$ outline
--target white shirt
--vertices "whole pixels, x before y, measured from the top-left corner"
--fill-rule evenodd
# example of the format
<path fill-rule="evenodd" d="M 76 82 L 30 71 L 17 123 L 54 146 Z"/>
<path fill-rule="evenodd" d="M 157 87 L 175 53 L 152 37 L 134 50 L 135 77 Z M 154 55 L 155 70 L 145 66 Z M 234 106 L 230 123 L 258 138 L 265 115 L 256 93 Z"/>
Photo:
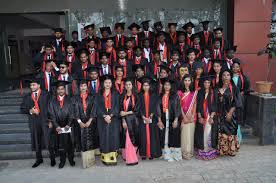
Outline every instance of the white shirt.
<path fill-rule="evenodd" d="M 208 64 L 209 60 L 209 58 L 204 58 L 206 57 L 203 58 L 205 63 Z"/>
<path fill-rule="evenodd" d="M 148 61 L 149 63 L 150 61 L 150 48 L 146 49 L 148 48 L 144 48 L 144 54 L 146 59 L 147 57 Z"/>
<path fill-rule="evenodd" d="M 144 32 L 146 36 L 147 39 L 148 37 L 148 35 L 149 31 L 144 31 Z"/>
<path fill-rule="evenodd" d="M 56 39 L 57 46 L 59 46 L 59 44 L 62 40 L 61 37 L 60 39 Z"/>
<path fill-rule="evenodd" d="M 48 87 L 48 91 L 50 91 L 50 82 L 51 72 L 49 72 L 45 71 L 46 76 L 47 80 Z"/>
<path fill-rule="evenodd" d="M 159 45 L 159 49 L 161 53 L 160 55 L 161 57 L 161 61 L 166 62 L 167 62 L 167 58 L 163 58 L 163 52 L 165 48 L 165 44 L 166 46 L 165 42 L 162 46 L 161 42 Z"/>
<path fill-rule="evenodd" d="M 68 81 L 68 75 L 69 77 L 68 73 L 64 73 L 66 74 L 61 74 L 61 79 L 65 81 Z"/>
<path fill-rule="evenodd" d="M 109 72 L 108 68 L 109 69 L 108 65 L 103 65 L 102 63 L 103 75 L 107 75 L 109 73 L 108 70 Z"/>
<path fill-rule="evenodd" d="M 68 61 L 71 62 L 72 62 L 72 60 L 73 54 L 68 54 Z"/>

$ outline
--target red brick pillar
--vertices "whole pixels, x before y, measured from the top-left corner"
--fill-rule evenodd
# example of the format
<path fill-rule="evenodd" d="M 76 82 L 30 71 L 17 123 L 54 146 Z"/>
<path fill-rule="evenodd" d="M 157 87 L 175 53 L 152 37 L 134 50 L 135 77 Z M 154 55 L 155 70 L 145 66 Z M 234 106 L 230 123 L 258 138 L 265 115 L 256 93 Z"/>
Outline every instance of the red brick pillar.
<path fill-rule="evenodd" d="M 272 10 L 272 0 L 234 0 L 234 45 L 238 45 L 238 47 L 236 56 L 241 59 L 244 63 L 243 65 L 244 71 L 249 77 L 251 81 L 252 88 L 256 87 L 255 86 L 255 81 L 265 80 L 267 68 L 268 60 L 268 55 L 257 56 L 257 52 L 267 44 L 269 40 L 268 41 L 267 35 L 270 31 L 271 18 Z M 276 76 L 272 78 L 272 73 L 270 78 L 274 80 L 274 92 L 275 90 L 276 80 Z M 276 70 L 273 71 L 276 72 Z"/>

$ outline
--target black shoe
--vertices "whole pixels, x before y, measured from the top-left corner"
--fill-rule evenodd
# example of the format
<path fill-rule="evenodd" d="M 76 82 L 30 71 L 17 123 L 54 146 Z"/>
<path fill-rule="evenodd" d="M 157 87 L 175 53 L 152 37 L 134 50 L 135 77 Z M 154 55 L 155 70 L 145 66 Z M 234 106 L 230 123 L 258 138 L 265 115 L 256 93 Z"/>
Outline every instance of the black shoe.
<path fill-rule="evenodd" d="M 60 162 L 59 167 L 59 169 L 62 169 L 64 167 L 65 163 L 66 162 Z"/>
<path fill-rule="evenodd" d="M 53 167 L 57 164 L 56 163 L 55 159 L 52 159 L 51 161 L 51 165 L 50 163 L 51 167 Z"/>
<path fill-rule="evenodd" d="M 75 161 L 73 160 L 69 160 L 70 167 L 71 165 L 72 167 L 75 166 Z"/>
<path fill-rule="evenodd" d="M 37 167 L 44 162 L 43 161 L 42 159 L 40 160 L 36 160 L 36 161 L 32 166 L 32 168 L 36 168 Z"/>

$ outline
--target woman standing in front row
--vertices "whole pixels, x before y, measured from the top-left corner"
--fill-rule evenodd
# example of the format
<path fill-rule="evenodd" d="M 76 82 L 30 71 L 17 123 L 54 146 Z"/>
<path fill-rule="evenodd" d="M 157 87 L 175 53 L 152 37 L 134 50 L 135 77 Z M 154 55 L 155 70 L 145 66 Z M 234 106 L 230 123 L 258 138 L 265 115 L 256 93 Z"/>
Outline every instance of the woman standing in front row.
<path fill-rule="evenodd" d="M 194 132 L 195 128 L 196 112 L 196 105 L 197 91 L 194 91 L 193 88 L 192 76 L 190 75 L 185 75 L 183 79 L 184 85 L 183 89 L 178 91 L 178 95 L 180 100 L 181 112 L 181 116 L 179 121 L 181 124 L 181 146 L 182 154 L 183 158 L 188 160 L 192 158 L 193 157 L 194 147 Z"/>
<path fill-rule="evenodd" d="M 236 112 L 235 112 L 237 108 L 241 107 L 241 100 L 240 93 L 239 91 L 231 81 L 232 81 L 232 72 L 229 70 L 225 70 L 221 72 L 221 77 L 220 85 L 218 91 L 218 111 L 217 109 L 219 116 L 218 118 L 219 122 L 219 151 L 220 155 L 226 155 L 235 156 L 237 151 L 239 150 L 239 145 L 237 135 L 238 124 L 236 120 Z"/>
<path fill-rule="evenodd" d="M 157 109 L 158 111 L 158 117 L 159 119 L 158 126 L 160 130 L 160 139 L 163 157 L 165 160 L 170 162 L 173 161 L 178 161 L 182 160 L 180 144 L 180 127 L 179 123 L 178 118 L 181 115 L 179 99 L 177 94 L 173 91 L 172 86 L 174 82 L 171 80 L 167 78 L 162 78 L 161 81 L 163 87 L 162 90 L 161 99 L 159 100 L 159 104 Z"/>
<path fill-rule="evenodd" d="M 218 141 L 217 134 L 218 136 L 217 121 L 214 117 L 215 117 L 217 104 L 217 96 L 213 89 L 212 88 L 212 77 L 210 76 L 204 76 L 200 78 L 203 84 L 203 88 L 199 91 L 198 95 L 197 104 L 197 120 L 195 130 L 195 148 L 197 149 L 196 154 L 196 158 L 199 159 L 204 160 L 208 160 L 215 159 L 217 156 L 217 139 Z"/>
<path fill-rule="evenodd" d="M 139 110 L 139 101 L 134 91 L 133 79 L 131 78 L 126 78 L 125 80 L 124 78 L 125 89 L 123 94 L 121 98 L 120 107 L 120 115 L 122 119 L 123 134 L 122 145 L 123 146 L 122 153 L 123 158 L 126 162 L 127 165 L 134 165 L 138 164 L 137 150 L 138 144 L 138 122 L 137 118 Z"/>
<path fill-rule="evenodd" d="M 157 110 L 158 100 L 159 100 L 158 95 L 154 94 L 151 90 L 152 84 L 153 86 L 153 81 L 150 77 L 145 77 L 141 79 L 142 86 L 142 90 L 140 94 L 138 99 L 141 103 L 138 117 L 139 123 L 139 153 L 143 160 L 157 158 L 161 156 L 160 140 L 159 136 L 159 132 L 157 124 L 158 120 L 157 114 Z"/>
<path fill-rule="evenodd" d="M 99 135 L 99 142 L 102 162 L 106 165 L 117 165 L 117 151 L 119 150 L 120 140 L 120 136 L 119 105 L 119 94 L 114 90 L 112 90 L 112 83 L 113 79 L 112 75 L 105 75 L 101 77 L 102 91 L 96 95 L 94 102 L 92 114 L 93 119 L 97 117 L 97 124 Z"/>

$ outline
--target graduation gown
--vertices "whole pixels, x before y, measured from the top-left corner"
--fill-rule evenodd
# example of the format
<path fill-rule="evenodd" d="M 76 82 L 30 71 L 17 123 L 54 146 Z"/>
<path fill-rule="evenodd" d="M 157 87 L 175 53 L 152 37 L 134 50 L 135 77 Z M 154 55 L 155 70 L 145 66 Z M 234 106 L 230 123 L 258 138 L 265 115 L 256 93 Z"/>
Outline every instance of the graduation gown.
<path fill-rule="evenodd" d="M 88 39 L 95 39 L 96 40 L 95 45 L 96 45 L 95 48 L 97 49 L 101 49 L 101 43 L 100 38 L 93 35 L 93 36 L 89 38 L 89 36 L 87 36 L 84 38 L 83 38 L 81 42 L 82 48 L 86 48 L 88 43 Z"/>
<path fill-rule="evenodd" d="M 122 96 L 120 102 L 120 111 L 124 111 L 126 112 L 131 111 L 134 113 L 121 118 L 124 118 L 127 124 L 128 131 L 132 144 L 136 147 L 138 147 L 139 135 L 138 130 L 138 126 L 139 124 L 137 118 L 139 112 L 140 106 L 140 101 L 138 100 L 138 96 L 136 95 L 129 96 L 129 97 L 125 95 Z M 123 129 L 122 138 L 122 147 L 125 147 L 126 135 L 126 131 L 127 130 Z M 129 102 L 128 106 L 126 106 L 125 101 L 129 98 Z"/>
<path fill-rule="evenodd" d="M 172 125 L 174 121 L 175 118 L 180 116 L 181 114 L 180 102 L 179 98 L 177 94 L 173 94 L 169 96 L 168 106 L 169 118 L 169 132 L 168 147 L 175 147 L 179 148 L 181 144 L 180 143 L 181 136 L 180 135 L 180 124 L 175 128 L 172 127 Z M 161 148 L 164 148 L 165 142 L 166 121 L 166 112 L 163 112 L 162 96 L 161 99 L 159 101 L 157 111 L 159 117 L 160 115 L 161 119 L 161 120 L 165 128 L 162 130 L 159 129 L 160 133 L 160 140 Z"/>
<path fill-rule="evenodd" d="M 237 135 L 237 129 L 238 127 L 236 110 L 233 114 L 232 118 L 230 122 L 226 121 L 225 117 L 229 111 L 232 107 L 238 108 L 242 107 L 242 105 L 240 93 L 238 89 L 232 84 L 229 85 L 231 86 L 227 89 L 225 91 L 223 95 L 222 96 L 218 90 L 216 90 L 214 91 L 218 93 L 218 104 L 217 109 L 219 116 L 218 121 L 219 119 L 219 132 L 222 133 L 229 135 Z"/>
<path fill-rule="evenodd" d="M 35 70 L 45 71 L 46 60 L 53 59 L 57 58 L 56 57 L 56 55 L 53 51 L 52 53 L 48 55 L 45 53 L 39 53 L 41 52 L 37 53 L 35 57 L 33 58 L 33 62 Z"/>
<path fill-rule="evenodd" d="M 41 81 L 40 80 L 40 85 L 42 90 L 51 93 L 49 94 L 54 94 L 54 88 L 56 87 L 53 87 L 52 83 L 53 83 L 56 77 L 56 75 L 57 73 L 53 71 L 51 73 L 49 81 L 51 83 L 48 83 L 48 81 L 46 77 L 47 77 L 45 71 L 44 72 L 40 72 L 38 75 Z M 50 89 L 48 88 L 49 86 L 50 88 Z"/>
<path fill-rule="evenodd" d="M 155 158 L 157 158 L 161 156 L 161 151 L 159 133 L 159 129 L 157 125 L 158 119 L 157 112 L 157 108 L 159 100 L 159 96 L 153 93 L 149 95 L 149 115 L 153 113 L 152 123 L 149 124 L 150 144 L 150 157 Z M 141 103 L 138 117 L 139 123 L 139 150 L 140 156 L 145 157 L 146 157 L 147 147 L 146 125 L 143 120 L 142 116 L 146 116 L 146 109 L 145 105 L 144 94 L 140 92 L 139 96 L 139 100 Z"/>
<path fill-rule="evenodd" d="M 94 103 L 92 111 L 92 116 L 93 118 L 97 118 L 97 124 L 99 136 L 99 145 L 101 153 L 106 153 L 115 152 L 119 150 L 120 144 L 120 123 L 119 116 L 120 106 L 119 95 L 116 91 L 112 91 L 111 96 L 111 109 L 107 110 L 105 107 L 104 97 L 102 93 L 98 93 L 95 97 Z M 112 114 L 113 116 L 110 124 L 106 123 L 103 117 L 103 115 L 110 115 Z"/>
<path fill-rule="evenodd" d="M 68 43 L 66 40 L 62 39 L 59 44 L 57 44 L 57 40 L 56 39 L 52 41 L 52 45 L 55 47 L 56 51 L 56 59 L 58 60 L 62 60 L 66 53 L 66 49 L 65 47 Z"/>
<path fill-rule="evenodd" d="M 142 44 L 142 42 L 145 38 L 148 38 L 150 42 L 150 46 L 153 46 L 155 36 L 154 32 L 150 31 L 146 31 L 148 32 L 148 37 L 146 36 L 146 32 L 144 31 L 143 31 L 139 33 L 139 37 L 141 41 L 141 46 Z"/>
<path fill-rule="evenodd" d="M 42 90 L 38 100 L 38 103 L 40 111 L 39 115 L 30 115 L 29 113 L 30 109 L 34 107 L 35 105 L 33 100 L 32 99 L 31 93 L 28 94 L 24 96 L 23 101 L 20 107 L 21 108 L 21 112 L 25 114 L 28 114 L 29 126 L 31 134 L 31 145 L 32 151 L 34 151 L 38 152 L 48 147 L 49 140 L 48 131 L 48 123 L 47 118 L 48 120 L 47 113 L 48 108 L 49 97 L 48 93 Z"/>
<path fill-rule="evenodd" d="M 60 104 L 56 97 L 54 97 L 50 100 L 49 105 L 48 111 L 50 120 L 53 124 L 53 130 L 54 130 L 58 127 L 64 128 L 67 125 L 71 127 L 73 126 L 72 124 L 74 116 L 73 110 L 74 112 L 73 104 L 70 98 L 71 97 L 69 97 L 65 95 L 64 98 L 63 107 L 61 108 Z M 72 151 L 73 144 L 74 140 L 72 133 L 65 133 L 63 134 L 58 134 L 56 135 L 57 139 L 57 143 L 56 145 L 57 149 L 61 150 L 62 151 L 68 151 L 68 150 Z"/>
<path fill-rule="evenodd" d="M 133 76 L 132 67 L 132 62 L 133 61 L 129 60 L 126 59 L 124 64 L 120 64 L 122 63 L 118 60 L 117 62 L 119 66 L 120 65 L 124 66 L 124 78 L 127 77 L 131 77 Z M 113 70 L 114 78 L 115 76 L 115 72 L 116 74 L 115 69 L 115 65 Z"/>
<path fill-rule="evenodd" d="M 99 144 L 98 139 L 98 135 L 97 124 L 96 119 L 93 119 L 90 126 L 87 128 L 80 128 L 79 124 L 76 121 L 74 124 L 75 128 L 74 132 L 75 140 L 77 147 L 81 149 L 80 150 L 84 152 L 88 150 L 92 150 L 98 148 Z M 79 119 L 84 123 L 86 123 L 91 117 L 92 119 L 92 111 L 94 100 L 94 96 L 93 96 L 89 94 L 88 95 L 86 99 L 86 108 L 85 113 L 83 107 L 82 99 L 80 95 L 75 95 L 72 99 L 74 107 L 74 109 L 75 119 Z"/>
<path fill-rule="evenodd" d="M 217 111 L 217 93 L 214 92 L 214 90 L 210 90 L 210 92 L 206 100 L 208 109 L 208 114 L 204 106 L 205 96 L 205 91 L 206 90 L 202 89 L 198 92 L 197 105 L 197 113 L 200 113 L 203 118 L 207 115 Z M 205 125 L 201 124 L 198 119 L 197 119 L 195 127 L 195 147 L 198 149 L 204 149 L 204 130 Z M 215 117 L 214 119 L 214 123 L 210 126 L 212 126 L 211 131 L 211 142 L 212 148 L 217 148 L 218 142 L 218 122 Z"/>
<path fill-rule="evenodd" d="M 81 61 L 77 61 L 79 62 L 74 62 L 72 65 L 72 75 L 77 78 L 87 78 L 88 74 L 87 72 L 82 69 L 82 65 Z M 91 65 L 89 61 L 87 64 L 87 68 L 88 67 Z"/>
<path fill-rule="evenodd" d="M 198 34 L 200 38 L 200 44 L 204 47 L 211 47 L 212 41 L 214 39 L 213 36 L 214 38 L 213 32 L 209 31 L 201 31 L 199 32 L 198 33 Z"/>
<path fill-rule="evenodd" d="M 122 34 L 120 39 L 119 36 L 116 34 L 113 38 L 113 40 L 115 48 L 124 47 L 125 45 L 125 41 L 126 37 L 123 35 Z"/>
<path fill-rule="evenodd" d="M 100 81 L 101 80 L 97 79 L 95 88 L 93 88 L 92 83 L 94 81 L 89 81 L 88 84 L 88 90 L 90 94 L 94 96 L 101 90 L 101 86 Z"/>

